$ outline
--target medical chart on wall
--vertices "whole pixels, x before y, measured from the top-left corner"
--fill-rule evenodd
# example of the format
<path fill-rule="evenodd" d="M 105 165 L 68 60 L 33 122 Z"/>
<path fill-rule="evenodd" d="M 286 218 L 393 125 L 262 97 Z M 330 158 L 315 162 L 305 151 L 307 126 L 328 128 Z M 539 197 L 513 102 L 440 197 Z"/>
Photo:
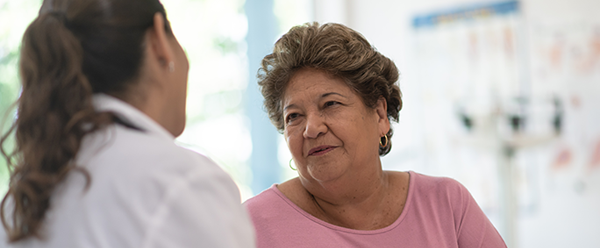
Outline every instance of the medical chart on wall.
<path fill-rule="evenodd" d="M 550 178 L 548 185 L 553 190 L 573 190 L 581 194 L 588 194 L 590 190 L 600 190 L 600 184 L 596 182 L 600 177 L 600 22 L 579 20 L 569 22 L 555 23 L 533 22 L 529 31 L 531 66 L 531 79 L 533 91 L 539 94 L 557 94 L 564 103 L 565 113 L 565 125 L 559 141 L 550 151 L 551 155 L 548 159 L 548 171 Z"/>
<path fill-rule="evenodd" d="M 413 20 L 412 56 L 419 90 L 419 114 L 427 160 L 425 170 L 429 173 L 447 175 L 457 179 L 469 189 L 482 208 L 502 233 L 515 229 L 511 219 L 536 215 L 540 210 L 541 195 L 545 192 L 564 191 L 572 195 L 600 194 L 600 103 L 600 24 L 589 21 L 556 24 L 525 19 L 518 1 L 503 2 L 459 7 L 417 15 Z"/>
<path fill-rule="evenodd" d="M 456 178 L 468 187 L 486 213 L 492 218 L 499 213 L 499 200 L 500 183 L 498 179 L 498 151 L 501 147 L 496 138 L 497 111 L 528 93 L 528 86 L 521 76 L 520 53 L 518 39 L 519 31 L 519 9 L 516 1 L 491 5 L 471 6 L 417 16 L 413 19 L 414 37 L 413 43 L 418 82 L 421 96 L 421 119 L 426 131 L 424 138 L 430 159 L 428 163 L 431 171 L 452 176 Z"/>

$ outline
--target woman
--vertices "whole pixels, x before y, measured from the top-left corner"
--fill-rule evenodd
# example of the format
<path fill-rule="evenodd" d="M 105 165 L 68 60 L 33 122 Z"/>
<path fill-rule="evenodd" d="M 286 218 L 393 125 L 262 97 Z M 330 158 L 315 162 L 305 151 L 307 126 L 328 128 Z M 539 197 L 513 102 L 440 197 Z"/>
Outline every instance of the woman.
<path fill-rule="evenodd" d="M 339 24 L 327 24 L 320 26 L 315 23 L 295 27 L 277 41 L 273 52 L 263 59 L 259 82 L 265 101 L 265 106 L 273 123 L 284 135 L 298 172 L 298 177 L 270 188 L 244 203 L 256 227 L 258 247 L 506 247 L 501 237 L 465 188 L 455 180 L 427 176 L 412 172 L 383 171 L 380 158 L 390 151 L 392 133 L 389 119 L 397 121 L 402 102 L 399 87 L 395 84 L 399 75 L 393 62 L 375 50 L 359 33 Z"/>
<path fill-rule="evenodd" d="M 11 247 L 252 247 L 254 240 L 251 223 L 239 201 L 239 192 L 230 177 L 208 158 L 174 145 L 174 139 L 184 130 L 188 59 L 172 32 L 162 4 L 157 0 L 45 0 L 37 18 L 30 24 L 23 37 L 20 66 L 22 93 L 18 101 L 18 116 L 13 127 L 17 141 L 14 153 L 4 156 L 13 165 L 9 190 L 2 202 L 2 222 L 6 231 L 6 239 Z M 2 143 L 6 143 L 10 132 L 3 136 Z"/>

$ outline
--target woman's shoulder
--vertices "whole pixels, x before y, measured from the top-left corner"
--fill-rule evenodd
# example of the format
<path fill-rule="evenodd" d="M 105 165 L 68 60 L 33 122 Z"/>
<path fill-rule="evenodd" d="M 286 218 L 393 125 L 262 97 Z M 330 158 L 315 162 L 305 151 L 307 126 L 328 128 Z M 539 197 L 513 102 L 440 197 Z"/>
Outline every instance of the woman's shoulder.
<path fill-rule="evenodd" d="M 115 124 L 105 129 L 94 133 L 85 137 L 78 155 L 78 163 L 84 165 L 97 163 L 102 161 L 103 167 L 118 166 L 121 171 L 128 168 L 135 169 L 141 169 L 138 167 L 143 167 L 145 171 L 159 170 L 164 169 L 173 172 L 180 170 L 193 169 L 217 169 L 219 168 L 212 160 L 205 156 L 189 149 L 179 146 L 172 140 L 150 132 L 146 132 L 142 130 L 136 130 Z"/>
<path fill-rule="evenodd" d="M 282 188 L 285 189 L 289 181 L 281 184 L 274 184 L 270 187 L 264 190 L 260 193 L 253 197 L 246 200 L 243 204 L 250 212 L 265 211 L 269 211 L 274 205 L 274 203 L 281 203 L 289 201 L 281 190 Z"/>
<path fill-rule="evenodd" d="M 236 201 L 239 208 L 239 192 L 230 176 L 220 167 L 208 157 L 191 150 L 178 146 L 171 140 L 116 126 L 113 130 L 109 130 L 101 136 L 90 140 L 83 149 L 77 161 L 91 176 L 90 186 L 86 193 L 86 197 L 116 208 L 125 202 L 128 209 L 135 209 L 139 216 L 152 216 L 157 212 L 159 207 L 190 203 L 199 199 L 205 200 L 217 198 L 225 199 L 232 204 Z M 66 188 L 80 189 L 76 185 L 82 183 L 76 179 L 82 177 L 74 173 Z M 209 200 L 205 203 L 200 203 L 195 206 L 206 206 L 210 204 Z M 69 198 L 75 195 L 67 192 Z"/>
<path fill-rule="evenodd" d="M 266 230 L 274 230 L 272 229 L 286 224 L 289 220 L 295 216 L 293 208 L 286 200 L 282 193 L 278 190 L 276 185 L 274 185 L 263 191 L 257 195 L 247 200 L 243 204 L 243 206 L 247 211 L 256 229 L 258 237 Z"/>
<path fill-rule="evenodd" d="M 275 193 L 276 186 L 274 185 L 269 188 L 266 189 L 255 196 L 248 199 L 244 202 L 243 201 L 243 206 L 247 208 L 251 213 L 257 211 L 267 208 L 269 208 L 271 202 L 275 201 L 278 197 L 276 191 Z"/>
<path fill-rule="evenodd" d="M 469 191 L 458 181 L 452 178 L 443 176 L 434 176 L 426 175 L 410 171 L 411 180 L 410 187 L 412 187 L 411 197 L 416 201 L 434 201 L 442 203 L 443 202 L 453 205 L 462 205 L 464 201 L 471 197 Z"/>
<path fill-rule="evenodd" d="M 295 178 L 280 184 L 275 184 L 269 188 L 263 191 L 259 194 L 249 199 L 245 202 L 243 204 L 253 218 L 255 217 L 276 215 L 284 215 L 287 213 L 298 212 L 298 206 L 299 192 L 298 188 L 299 180 Z"/>
<path fill-rule="evenodd" d="M 427 175 L 411 171 L 410 176 L 411 181 L 414 181 L 415 186 L 422 190 L 431 191 L 438 191 L 442 189 L 461 190 L 464 186 L 461 183 L 454 179 L 449 177 L 441 176 L 435 176 Z"/>
<path fill-rule="evenodd" d="M 156 197 L 155 201 L 161 201 L 175 192 L 192 192 L 181 189 L 184 187 L 190 187 L 198 189 L 209 188 L 226 188 L 230 192 L 237 192 L 237 188 L 227 173 L 208 157 L 191 150 L 178 146 L 170 140 L 117 126 L 112 130 L 108 130 L 103 134 L 89 140 L 82 147 L 81 154 L 78 155 L 77 163 L 83 167 L 89 172 L 92 179 L 91 191 L 109 188 L 119 191 L 127 192 L 132 196 L 126 196 L 145 202 L 152 200 L 150 196 Z M 193 194 L 197 196 L 209 191 L 198 190 Z"/>

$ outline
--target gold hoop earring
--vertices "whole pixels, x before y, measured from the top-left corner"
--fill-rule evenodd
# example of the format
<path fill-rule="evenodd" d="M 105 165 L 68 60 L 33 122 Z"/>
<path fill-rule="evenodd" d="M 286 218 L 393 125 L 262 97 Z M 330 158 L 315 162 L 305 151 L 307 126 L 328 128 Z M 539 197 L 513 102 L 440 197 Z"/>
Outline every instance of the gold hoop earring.
<path fill-rule="evenodd" d="M 291 162 L 292 164 L 293 157 L 292 160 L 291 158 L 289 162 L 289 166 L 292 170 L 296 171 L 297 169 L 292 167 Z"/>
<path fill-rule="evenodd" d="M 169 72 L 174 72 L 174 68 L 175 70 L 174 66 L 174 62 L 172 61 L 170 61 L 168 65 L 169 69 Z"/>
<path fill-rule="evenodd" d="M 380 140 L 380 147 L 384 148 L 386 147 L 388 143 L 388 139 L 387 134 L 384 135 L 385 139 L 385 144 L 382 144 L 381 137 Z"/>

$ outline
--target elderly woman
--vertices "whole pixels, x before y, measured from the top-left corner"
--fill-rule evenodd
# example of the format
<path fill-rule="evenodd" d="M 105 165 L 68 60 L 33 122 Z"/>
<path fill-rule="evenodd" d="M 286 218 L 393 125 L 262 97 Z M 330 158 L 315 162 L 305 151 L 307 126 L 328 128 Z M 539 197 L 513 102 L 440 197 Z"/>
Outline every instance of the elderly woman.
<path fill-rule="evenodd" d="M 390 152 L 392 133 L 390 119 L 397 121 L 402 104 L 400 89 L 397 85 L 398 70 L 392 61 L 375 50 L 360 33 L 339 24 L 319 25 L 315 23 L 295 27 L 277 41 L 273 52 L 263 59 L 259 80 L 266 108 L 273 123 L 284 135 L 298 172 L 298 177 L 272 187 L 244 203 L 250 214 L 256 228 L 258 247 L 506 247 L 501 237 L 465 188 L 453 179 L 427 176 L 413 172 L 383 171 L 380 157 Z"/>

